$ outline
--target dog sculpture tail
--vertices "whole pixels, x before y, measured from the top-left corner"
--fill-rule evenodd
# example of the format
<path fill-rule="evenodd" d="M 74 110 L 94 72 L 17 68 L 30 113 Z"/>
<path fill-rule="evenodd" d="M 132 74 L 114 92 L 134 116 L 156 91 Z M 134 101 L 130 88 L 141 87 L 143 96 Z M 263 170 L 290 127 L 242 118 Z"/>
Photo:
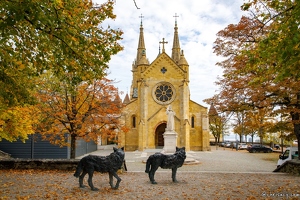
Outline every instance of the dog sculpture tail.
<path fill-rule="evenodd" d="M 145 173 L 149 173 L 150 171 L 151 164 L 152 158 L 152 156 L 148 156 L 150 157 L 148 158 L 146 164 L 146 168 Z"/>
<path fill-rule="evenodd" d="M 80 175 L 83 169 L 83 163 L 82 159 L 81 159 L 76 168 L 76 170 L 74 174 L 74 175 L 77 179 Z"/>

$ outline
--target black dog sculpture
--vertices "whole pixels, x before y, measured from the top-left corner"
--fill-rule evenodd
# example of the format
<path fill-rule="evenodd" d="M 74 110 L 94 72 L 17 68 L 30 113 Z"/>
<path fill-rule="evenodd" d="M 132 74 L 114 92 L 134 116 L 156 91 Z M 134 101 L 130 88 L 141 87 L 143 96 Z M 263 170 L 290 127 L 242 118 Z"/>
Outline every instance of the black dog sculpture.
<path fill-rule="evenodd" d="M 113 147 L 114 152 L 107 156 L 101 156 L 89 155 L 82 158 L 78 164 L 76 171 L 73 175 L 78 178 L 79 176 L 79 186 L 83 188 L 84 187 L 83 182 L 84 177 L 87 173 L 89 175 L 88 182 L 88 183 L 92 190 L 97 191 L 95 190 L 99 190 L 93 186 L 92 178 L 93 176 L 94 171 L 97 171 L 103 173 L 109 172 L 109 183 L 112 189 L 118 189 L 121 179 L 117 174 L 117 170 L 120 169 L 124 161 L 125 154 L 124 151 L 124 147 L 118 149 L 114 147 L 114 149 Z M 117 180 L 117 182 L 115 186 L 113 186 L 113 175 Z"/>
<path fill-rule="evenodd" d="M 154 179 L 154 177 L 156 170 L 160 167 L 164 169 L 172 169 L 172 178 L 173 182 L 179 182 L 176 180 L 176 176 L 177 168 L 178 168 L 182 166 L 186 157 L 185 147 L 180 148 L 176 147 L 176 152 L 172 155 L 167 155 L 160 153 L 156 153 L 152 155 L 147 159 L 145 172 L 149 174 L 149 178 L 152 184 L 157 184 L 157 183 Z"/>

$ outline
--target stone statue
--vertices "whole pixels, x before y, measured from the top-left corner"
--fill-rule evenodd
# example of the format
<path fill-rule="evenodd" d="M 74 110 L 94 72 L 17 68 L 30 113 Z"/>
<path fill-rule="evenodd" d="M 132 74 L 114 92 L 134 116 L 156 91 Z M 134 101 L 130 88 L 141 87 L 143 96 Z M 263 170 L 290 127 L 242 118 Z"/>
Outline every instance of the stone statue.
<path fill-rule="evenodd" d="M 174 127 L 175 123 L 174 122 L 175 113 L 172 109 L 171 105 L 170 104 L 167 108 L 166 113 L 168 116 L 166 131 L 174 131 Z"/>

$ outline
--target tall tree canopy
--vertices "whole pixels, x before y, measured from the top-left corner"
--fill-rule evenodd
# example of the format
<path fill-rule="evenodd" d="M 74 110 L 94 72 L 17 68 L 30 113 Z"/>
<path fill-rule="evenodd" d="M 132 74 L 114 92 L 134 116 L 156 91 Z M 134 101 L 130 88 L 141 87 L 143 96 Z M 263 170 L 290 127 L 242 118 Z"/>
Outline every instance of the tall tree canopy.
<path fill-rule="evenodd" d="M 298 71 L 300 56 L 299 51 L 300 37 L 299 33 L 300 13 L 300 2 L 292 0 L 286 1 L 275 0 L 271 1 L 265 0 L 250 0 L 242 6 L 243 10 L 247 11 L 248 15 L 242 17 L 239 23 L 235 25 L 228 25 L 225 29 L 220 31 L 214 47 L 215 54 L 226 57 L 225 61 L 216 64 L 224 68 L 224 74 L 217 83 L 221 87 L 220 93 L 205 101 L 210 102 L 214 102 L 215 105 L 219 105 L 221 109 L 233 111 L 246 110 L 273 110 L 273 116 L 279 115 L 290 114 L 287 122 L 293 124 L 295 137 L 300 141 L 300 91 L 299 86 L 300 82 L 299 69 Z"/>
<path fill-rule="evenodd" d="M 97 79 L 102 79 L 106 74 L 107 64 L 111 57 L 123 49 L 117 41 L 121 40 L 122 31 L 108 27 L 102 27 L 101 24 L 107 19 L 113 19 L 116 17 L 113 13 L 114 0 L 110 0 L 100 5 L 93 4 L 92 0 L 56 0 L 52 1 L 44 0 L 26 0 L 22 1 L 16 0 L 2 0 L 0 3 L 0 140 L 4 138 L 12 141 L 18 138 L 27 139 L 26 135 L 32 133 L 32 126 L 28 126 L 37 120 L 32 118 L 38 114 L 23 115 L 26 116 L 31 116 L 32 119 L 23 120 L 14 113 L 19 112 L 34 111 L 31 106 L 37 102 L 33 95 L 34 88 L 39 84 L 34 79 L 46 73 L 51 72 L 54 77 L 70 86 L 80 85 L 82 81 L 91 82 Z M 12 128 L 12 125 L 17 125 L 18 123 L 27 125 Z M 6 137 L 9 132 L 10 137 Z M 16 129 L 20 131 L 11 131 Z"/>
<path fill-rule="evenodd" d="M 101 27 L 101 23 L 108 18 L 114 19 L 113 9 L 114 1 L 110 0 L 100 5 L 94 5 L 91 0 L 56 0 L 52 1 L 42 0 L 33 0 L 17 1 L 4 0 L 0 2 L 0 63 L 0 84 L 1 88 L 0 96 L 1 104 L 10 105 L 21 103 L 27 103 L 30 99 L 31 78 L 41 74 L 46 70 L 51 69 L 59 78 L 64 79 L 65 72 L 76 72 L 76 76 L 71 80 L 78 82 L 82 80 L 89 80 L 100 77 L 104 74 L 111 56 L 123 49 L 117 42 L 121 37 L 122 31 Z"/>

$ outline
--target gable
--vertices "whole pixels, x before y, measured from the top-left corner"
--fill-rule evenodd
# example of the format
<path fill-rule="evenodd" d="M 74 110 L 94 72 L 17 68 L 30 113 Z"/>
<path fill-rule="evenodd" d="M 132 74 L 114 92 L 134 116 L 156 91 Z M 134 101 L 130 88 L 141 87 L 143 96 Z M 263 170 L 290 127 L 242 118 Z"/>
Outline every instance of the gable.
<path fill-rule="evenodd" d="M 179 79 L 183 79 L 185 78 L 185 74 L 186 72 L 179 67 L 167 54 L 163 52 L 142 72 L 142 77 L 146 79 L 149 78 L 154 78 L 162 80 L 166 80 L 166 78 Z"/>
<path fill-rule="evenodd" d="M 194 101 L 190 100 L 189 101 L 189 106 L 191 110 L 199 111 L 203 111 L 207 112 L 207 107 L 204 106 Z"/>

